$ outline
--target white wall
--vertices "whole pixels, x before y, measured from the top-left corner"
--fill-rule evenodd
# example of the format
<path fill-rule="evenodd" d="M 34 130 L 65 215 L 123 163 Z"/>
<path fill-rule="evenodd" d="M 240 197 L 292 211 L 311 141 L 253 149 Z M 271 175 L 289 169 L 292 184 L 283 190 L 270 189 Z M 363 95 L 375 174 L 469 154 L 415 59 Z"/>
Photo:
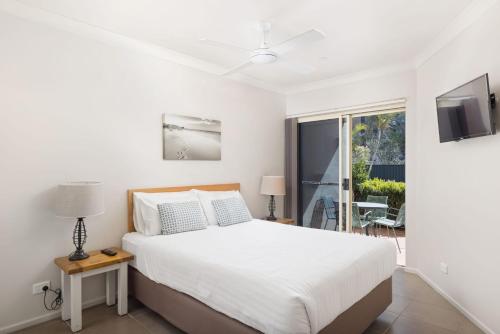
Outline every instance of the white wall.
<path fill-rule="evenodd" d="M 127 188 L 234 182 L 241 182 L 242 191 L 253 214 L 258 217 L 266 213 L 266 198 L 259 194 L 260 177 L 265 174 L 283 174 L 285 99 L 281 96 L 199 72 L 155 58 L 105 44 L 0 13 L 0 251 L 2 255 L 2 266 L 0 278 L 0 329 L 31 318 L 45 314 L 41 296 L 33 296 L 30 289 L 33 283 L 50 279 L 55 287 L 59 286 L 59 274 L 53 262 L 54 257 L 68 254 L 72 249 L 71 239 L 73 223 L 56 219 L 48 208 L 57 183 L 72 180 L 102 180 L 106 190 L 106 214 L 87 220 L 89 239 L 85 249 L 97 249 L 120 244 L 120 238 L 126 231 L 126 192 Z M 222 162 L 162 161 L 161 115 L 164 111 L 213 118 L 222 120 Z M 84 301 L 103 296 L 103 277 L 84 281 Z"/>
<path fill-rule="evenodd" d="M 416 173 L 415 169 L 417 137 L 415 133 L 416 125 L 415 113 L 416 109 L 416 73 L 410 70 L 402 73 L 390 74 L 383 76 L 317 90 L 294 94 L 287 97 L 287 115 L 292 116 L 321 110 L 346 107 L 403 98 L 407 98 L 406 123 L 406 198 L 407 204 L 406 208 L 407 230 L 407 263 L 410 267 L 416 264 L 414 247 L 414 238 L 416 234 L 415 213 L 415 203 Z"/>
<path fill-rule="evenodd" d="M 491 89 L 500 97 L 500 45 L 497 41 L 500 36 L 500 2 L 451 43 L 419 68 L 417 73 L 418 109 L 418 138 L 419 146 L 418 157 L 417 222 L 419 226 L 417 243 L 418 269 L 439 287 L 495 333 L 500 333 L 500 269 L 498 257 L 500 253 L 500 223 L 498 190 L 500 186 L 500 135 L 472 139 L 459 142 L 440 144 L 438 138 L 435 97 L 486 72 L 490 74 Z M 449 266 L 449 275 L 440 274 L 439 262 L 446 262 Z"/>

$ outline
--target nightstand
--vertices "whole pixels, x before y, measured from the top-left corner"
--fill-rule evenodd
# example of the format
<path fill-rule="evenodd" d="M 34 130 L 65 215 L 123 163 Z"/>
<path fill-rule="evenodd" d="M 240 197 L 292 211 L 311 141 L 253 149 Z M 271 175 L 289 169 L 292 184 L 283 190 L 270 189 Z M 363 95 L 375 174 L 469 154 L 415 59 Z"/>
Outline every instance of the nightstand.
<path fill-rule="evenodd" d="M 134 255 L 115 247 L 113 249 L 118 253 L 114 256 L 110 256 L 103 254 L 99 251 L 88 252 L 90 256 L 86 259 L 77 261 L 70 261 L 67 256 L 54 259 L 55 264 L 61 269 L 61 287 L 63 300 L 61 316 L 63 320 L 71 319 L 71 331 L 76 332 L 82 329 L 82 278 L 100 274 L 106 273 L 106 301 L 107 305 L 114 305 L 118 299 L 117 311 L 119 315 L 123 315 L 127 313 L 127 302 L 128 288 L 127 276 L 128 262 L 134 259 Z M 118 298 L 116 298 L 116 281 L 118 286 Z M 116 280 L 116 271 L 118 274 L 118 279 Z"/>
<path fill-rule="evenodd" d="M 293 219 L 289 218 L 279 218 L 275 221 L 274 222 L 282 224 L 291 225 L 295 225 L 295 221 Z"/>

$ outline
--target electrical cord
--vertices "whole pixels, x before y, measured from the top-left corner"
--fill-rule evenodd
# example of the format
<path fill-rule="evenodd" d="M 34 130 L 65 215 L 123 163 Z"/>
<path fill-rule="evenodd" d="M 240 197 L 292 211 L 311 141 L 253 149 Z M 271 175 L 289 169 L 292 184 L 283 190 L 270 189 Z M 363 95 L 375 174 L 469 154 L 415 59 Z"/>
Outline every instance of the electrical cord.
<path fill-rule="evenodd" d="M 62 292 L 60 288 L 58 288 L 55 290 L 50 289 L 47 285 L 43 287 L 44 295 L 44 305 L 47 310 L 58 310 L 61 306 L 63 302 L 62 296 Z M 49 306 L 47 306 L 46 299 L 47 295 L 47 291 L 49 291 L 55 294 L 57 294 L 56 295 L 55 299 L 51 302 Z"/>

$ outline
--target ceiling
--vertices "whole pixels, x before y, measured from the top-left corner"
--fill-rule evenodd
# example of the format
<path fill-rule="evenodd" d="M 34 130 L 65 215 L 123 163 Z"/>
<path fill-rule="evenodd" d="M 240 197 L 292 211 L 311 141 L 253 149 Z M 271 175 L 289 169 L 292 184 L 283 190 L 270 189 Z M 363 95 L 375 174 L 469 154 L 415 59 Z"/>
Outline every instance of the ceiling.
<path fill-rule="evenodd" d="M 272 23 L 271 45 L 313 28 L 323 31 L 327 38 L 288 53 L 274 64 L 254 65 L 243 69 L 241 73 L 258 81 L 285 91 L 312 82 L 413 61 L 445 28 L 456 17 L 470 4 L 473 0 L 429 0 L 425 1 L 393 0 L 171 0 L 17 0 L 21 3 L 64 16 L 97 27 L 185 54 L 228 69 L 248 60 L 249 54 L 245 52 L 225 49 L 200 43 L 199 38 L 207 38 L 252 49 L 259 45 L 261 37 L 257 23 L 264 20 Z M 310 74 L 300 74 L 289 71 L 285 66 L 285 62 L 298 63 L 315 68 Z"/>

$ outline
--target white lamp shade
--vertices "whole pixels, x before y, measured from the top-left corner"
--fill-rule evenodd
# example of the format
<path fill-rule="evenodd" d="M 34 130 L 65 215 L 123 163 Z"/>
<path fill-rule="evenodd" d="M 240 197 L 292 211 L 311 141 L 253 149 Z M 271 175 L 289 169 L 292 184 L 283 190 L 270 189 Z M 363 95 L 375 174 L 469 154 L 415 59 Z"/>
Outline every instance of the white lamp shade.
<path fill-rule="evenodd" d="M 261 189 L 261 194 L 268 195 L 284 195 L 286 194 L 285 189 L 285 180 L 283 176 L 263 176 L 262 178 Z"/>
<path fill-rule="evenodd" d="M 99 182 L 70 182 L 59 185 L 58 190 L 56 208 L 56 215 L 60 217 L 75 218 L 81 218 L 103 214 L 104 212 L 103 183 Z"/>

